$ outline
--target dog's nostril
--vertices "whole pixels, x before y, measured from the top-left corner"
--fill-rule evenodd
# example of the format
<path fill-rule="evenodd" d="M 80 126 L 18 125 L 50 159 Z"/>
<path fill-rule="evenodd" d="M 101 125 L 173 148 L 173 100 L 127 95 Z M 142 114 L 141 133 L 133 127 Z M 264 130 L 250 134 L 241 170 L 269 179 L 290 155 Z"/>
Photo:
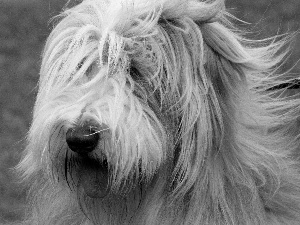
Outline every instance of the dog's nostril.
<path fill-rule="evenodd" d="M 81 126 L 79 127 L 71 128 L 67 131 L 66 136 L 66 141 L 70 149 L 75 152 L 79 154 L 86 154 L 92 152 L 96 147 L 98 143 L 99 139 L 99 134 L 96 129 L 95 129 L 90 126 Z"/>

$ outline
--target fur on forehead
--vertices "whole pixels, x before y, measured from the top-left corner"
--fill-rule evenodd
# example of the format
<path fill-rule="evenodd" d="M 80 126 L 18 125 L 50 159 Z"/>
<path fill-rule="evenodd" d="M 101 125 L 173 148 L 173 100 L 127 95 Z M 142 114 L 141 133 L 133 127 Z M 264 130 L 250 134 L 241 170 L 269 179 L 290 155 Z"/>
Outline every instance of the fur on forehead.
<path fill-rule="evenodd" d="M 96 62 L 100 68 L 109 67 L 108 70 L 113 73 L 125 73 L 133 63 L 137 66 L 148 65 L 147 68 L 139 68 L 144 72 L 149 72 L 153 77 L 157 77 L 165 68 L 161 68 L 168 64 L 176 64 L 177 53 L 181 50 L 178 42 L 185 40 L 192 42 L 201 42 L 202 38 L 198 28 L 192 21 L 203 22 L 211 22 L 221 17 L 223 12 L 224 0 L 218 0 L 206 2 L 194 1 L 165 0 L 147 1 L 144 0 L 140 1 L 133 0 L 129 1 L 117 0 L 113 1 L 95 0 L 85 0 L 79 5 L 64 12 L 61 16 L 63 18 L 55 28 L 49 38 L 45 49 L 41 73 L 41 84 L 46 83 L 53 86 L 53 81 L 64 86 L 66 80 L 81 78 L 91 65 Z M 201 61 L 203 52 L 203 46 L 200 46 L 199 56 Z M 193 30 L 193 36 L 188 37 L 187 30 Z M 177 24 L 171 24 L 170 21 L 177 21 Z M 77 69 L 80 64 L 80 70 Z"/>

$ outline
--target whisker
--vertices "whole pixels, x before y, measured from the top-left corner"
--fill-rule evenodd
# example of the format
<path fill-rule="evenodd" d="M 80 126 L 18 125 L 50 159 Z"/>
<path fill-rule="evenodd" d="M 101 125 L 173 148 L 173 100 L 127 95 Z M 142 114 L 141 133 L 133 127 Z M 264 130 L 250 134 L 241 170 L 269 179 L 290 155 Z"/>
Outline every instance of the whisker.
<path fill-rule="evenodd" d="M 106 129 L 103 129 L 96 131 L 92 133 L 83 135 L 84 136 L 90 136 L 96 134 L 100 134 L 102 132 L 111 130 L 108 128 L 104 128 Z"/>

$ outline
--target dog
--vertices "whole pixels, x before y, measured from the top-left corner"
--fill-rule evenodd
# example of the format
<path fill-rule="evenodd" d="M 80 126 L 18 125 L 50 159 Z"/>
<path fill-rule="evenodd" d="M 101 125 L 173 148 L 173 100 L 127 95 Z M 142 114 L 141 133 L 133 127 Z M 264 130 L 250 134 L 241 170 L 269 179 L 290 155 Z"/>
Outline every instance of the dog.
<path fill-rule="evenodd" d="M 285 47 L 289 37 L 275 38 L 264 40 L 249 40 L 234 25 L 235 18 L 227 11 L 223 0 L 85 0 L 67 9 L 52 21 L 56 24 L 47 41 L 43 52 L 38 92 L 33 114 L 33 120 L 28 135 L 28 143 L 23 156 L 17 167 L 23 181 L 30 187 L 28 193 L 28 210 L 22 224 L 39 225 L 158 225 L 231 225 L 300 224 L 300 178 L 297 151 L 299 144 L 295 122 L 299 113 L 299 97 L 281 97 L 283 91 L 272 87 L 289 81 L 278 69 L 286 55 Z"/>

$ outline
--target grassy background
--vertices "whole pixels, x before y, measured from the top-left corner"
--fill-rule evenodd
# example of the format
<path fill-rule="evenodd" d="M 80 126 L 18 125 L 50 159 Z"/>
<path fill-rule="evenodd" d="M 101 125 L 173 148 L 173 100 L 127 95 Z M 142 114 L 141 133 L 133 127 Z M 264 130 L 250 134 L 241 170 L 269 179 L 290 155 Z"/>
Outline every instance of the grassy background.
<path fill-rule="evenodd" d="M 51 29 L 48 23 L 49 18 L 57 14 L 65 4 L 66 0 L 0 0 L 0 75 L 1 79 L 0 86 L 0 223 L 4 221 L 12 221 L 18 219 L 22 215 L 24 204 L 24 193 L 17 182 L 13 173 L 9 168 L 13 167 L 17 162 L 24 147 L 24 140 L 30 124 L 36 89 L 40 59 L 40 54 L 45 40 Z M 300 0 L 227 0 L 227 6 L 232 13 L 247 22 L 251 23 L 246 29 L 252 32 L 251 38 L 261 38 L 289 31 L 294 31 L 300 28 Z M 288 63 L 289 66 L 293 65 L 300 57 L 300 36 L 298 35 L 293 44 L 291 57 Z M 293 69 L 300 73 L 300 64 Z"/>

